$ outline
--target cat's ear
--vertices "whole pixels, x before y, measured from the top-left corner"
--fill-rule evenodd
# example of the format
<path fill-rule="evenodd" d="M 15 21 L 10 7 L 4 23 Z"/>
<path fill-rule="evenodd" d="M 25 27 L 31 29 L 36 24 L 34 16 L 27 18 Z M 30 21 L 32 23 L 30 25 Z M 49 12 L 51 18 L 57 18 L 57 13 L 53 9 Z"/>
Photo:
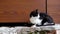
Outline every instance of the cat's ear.
<path fill-rule="evenodd" d="M 38 9 L 36 9 L 31 12 L 38 12 Z"/>
<path fill-rule="evenodd" d="M 37 12 L 38 12 L 38 9 L 34 10 Z"/>
<path fill-rule="evenodd" d="M 36 9 L 31 12 L 33 12 L 38 13 L 38 9 Z"/>

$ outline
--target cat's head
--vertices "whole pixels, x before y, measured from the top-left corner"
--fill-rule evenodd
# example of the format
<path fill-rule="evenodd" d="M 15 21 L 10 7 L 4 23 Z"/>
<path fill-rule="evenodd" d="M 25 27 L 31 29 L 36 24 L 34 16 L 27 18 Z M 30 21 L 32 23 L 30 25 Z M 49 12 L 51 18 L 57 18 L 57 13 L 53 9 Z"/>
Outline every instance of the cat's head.
<path fill-rule="evenodd" d="M 38 15 L 38 9 L 35 10 L 30 13 L 30 17 L 34 16 L 33 17 L 39 16 Z"/>
<path fill-rule="evenodd" d="M 41 20 L 42 19 L 44 18 L 48 15 L 45 13 L 41 13 L 43 12 L 38 11 L 38 9 L 35 10 L 30 13 L 30 17 L 33 17 L 31 16 L 35 17 L 39 16 Z"/>

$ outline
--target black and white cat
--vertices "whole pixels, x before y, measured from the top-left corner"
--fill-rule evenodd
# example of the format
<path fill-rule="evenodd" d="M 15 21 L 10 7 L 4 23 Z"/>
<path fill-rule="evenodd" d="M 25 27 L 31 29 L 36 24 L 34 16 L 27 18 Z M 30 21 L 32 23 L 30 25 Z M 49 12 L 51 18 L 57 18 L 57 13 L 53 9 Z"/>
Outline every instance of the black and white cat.
<path fill-rule="evenodd" d="M 45 13 L 38 12 L 38 9 L 35 10 L 30 13 L 30 21 L 33 25 L 34 23 L 33 27 L 46 25 L 54 25 L 55 23 L 53 21 L 52 17 L 48 15 Z"/>

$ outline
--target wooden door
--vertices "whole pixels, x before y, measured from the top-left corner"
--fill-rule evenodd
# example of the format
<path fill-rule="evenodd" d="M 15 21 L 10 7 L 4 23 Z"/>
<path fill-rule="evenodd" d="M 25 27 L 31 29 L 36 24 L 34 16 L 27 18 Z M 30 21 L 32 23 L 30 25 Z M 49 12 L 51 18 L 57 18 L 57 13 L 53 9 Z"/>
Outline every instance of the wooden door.
<path fill-rule="evenodd" d="M 0 22 L 29 22 L 29 16 L 30 12 L 36 9 L 37 9 L 42 12 L 45 12 L 45 0 L 0 0 Z M 48 0 L 48 13 L 51 17 L 52 15 L 52 17 L 56 23 L 59 23 L 60 21 L 60 0 Z"/>
<path fill-rule="evenodd" d="M 56 23 L 60 23 L 60 0 L 48 0 L 48 14 L 52 16 L 55 22 Z"/>
<path fill-rule="evenodd" d="M 29 22 L 29 16 L 30 12 L 36 9 L 38 9 L 40 11 L 45 11 L 45 3 L 44 5 L 45 1 L 46 0 L 0 0 L 0 22 Z"/>

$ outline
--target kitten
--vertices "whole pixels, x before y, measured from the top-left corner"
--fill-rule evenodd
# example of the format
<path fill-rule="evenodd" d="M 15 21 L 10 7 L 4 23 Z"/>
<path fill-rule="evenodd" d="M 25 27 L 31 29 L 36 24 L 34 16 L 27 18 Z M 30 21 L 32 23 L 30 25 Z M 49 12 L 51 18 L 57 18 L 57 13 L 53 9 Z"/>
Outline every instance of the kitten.
<path fill-rule="evenodd" d="M 55 23 L 53 21 L 52 17 L 46 14 L 47 13 L 42 13 L 38 12 L 37 8 L 36 10 L 32 11 L 30 14 L 30 21 L 33 25 L 34 23 L 33 27 L 38 26 L 49 25 L 54 25 Z"/>

